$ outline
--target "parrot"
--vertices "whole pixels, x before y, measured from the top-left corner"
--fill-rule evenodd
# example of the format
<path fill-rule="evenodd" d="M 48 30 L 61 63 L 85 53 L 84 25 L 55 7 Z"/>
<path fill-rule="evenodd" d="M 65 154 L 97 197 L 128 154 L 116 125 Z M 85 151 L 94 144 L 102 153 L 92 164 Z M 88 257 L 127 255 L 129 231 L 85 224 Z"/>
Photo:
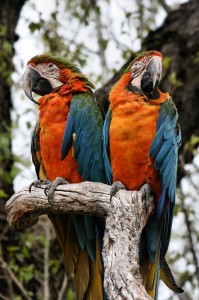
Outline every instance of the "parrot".
<path fill-rule="evenodd" d="M 184 291 L 177 286 L 165 258 L 169 243 L 170 238 L 175 200 L 178 154 L 181 142 L 181 134 L 178 111 L 170 95 L 160 91 L 159 87 L 162 71 L 163 55 L 154 49 L 140 54 L 131 62 L 120 78 L 113 86 L 110 91 L 109 96 L 110 106 L 104 122 L 103 135 L 104 161 L 107 181 L 117 192 L 117 182 L 121 183 L 127 190 L 138 190 L 144 188 L 145 193 L 148 189 L 149 196 L 151 188 L 155 196 L 155 210 L 144 228 L 140 244 L 140 271 L 143 279 L 143 283 L 149 295 L 154 299 L 158 299 L 158 291 L 159 277 L 163 280 L 167 286 L 176 292 L 180 293 Z"/>
<path fill-rule="evenodd" d="M 76 65 L 64 58 L 55 56 L 48 54 L 42 54 L 35 56 L 28 61 L 27 66 L 22 79 L 22 86 L 27 97 L 38 105 L 39 115 L 38 121 L 34 130 L 32 137 L 31 147 L 32 157 L 38 179 L 46 181 L 55 182 L 55 188 L 58 184 L 67 182 L 74 183 L 85 181 L 101 182 L 106 183 L 106 178 L 103 157 L 103 144 L 102 139 L 104 118 L 102 111 L 95 98 L 93 91 L 94 86 L 80 70 Z M 76 295 L 78 300 L 98 300 L 107 299 L 103 287 L 103 264 L 101 252 L 103 240 L 103 234 L 105 225 L 103 220 L 93 216 L 83 215 L 78 215 L 50 214 L 49 217 L 52 223 L 63 252 L 64 258 L 64 264 L 67 277 L 74 273 Z M 41 97 L 36 101 L 31 93 L 35 93 Z"/>

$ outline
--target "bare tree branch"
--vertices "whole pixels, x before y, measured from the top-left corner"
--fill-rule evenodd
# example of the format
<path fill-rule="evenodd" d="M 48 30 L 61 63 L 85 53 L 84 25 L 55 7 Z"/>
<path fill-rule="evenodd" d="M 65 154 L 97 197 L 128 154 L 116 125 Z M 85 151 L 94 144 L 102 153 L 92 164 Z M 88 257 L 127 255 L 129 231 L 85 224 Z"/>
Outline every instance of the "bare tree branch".
<path fill-rule="evenodd" d="M 63 297 L 67 287 L 68 281 L 68 279 L 65 275 L 64 277 L 61 288 L 59 292 L 57 300 L 63 300 Z"/>
<path fill-rule="evenodd" d="M 13 272 L 8 265 L 7 262 L 4 261 L 2 257 L 0 257 L 0 264 L 2 268 L 6 270 L 6 271 L 12 280 L 21 292 L 24 298 L 24 299 L 28 300 L 32 300 L 31 299 L 28 294 L 28 292 L 24 287 L 19 281 Z"/>
<path fill-rule="evenodd" d="M 120 190 L 110 199 L 110 186 L 101 183 L 83 182 L 84 183 L 63 185 L 58 187 L 54 195 L 52 205 L 49 204 L 43 190 L 45 186 L 38 188 L 33 188 L 31 195 L 27 187 L 12 196 L 5 206 L 8 214 L 8 220 L 10 224 L 16 227 L 25 227 L 30 226 L 36 223 L 40 215 L 48 213 L 62 213 L 91 214 L 106 219 L 106 227 L 104 237 L 104 244 L 103 255 L 105 271 L 104 274 L 104 284 L 109 300 L 116 299 L 122 299 L 147 300 L 151 299 L 144 288 L 139 270 L 139 246 L 141 233 L 154 207 L 152 195 L 146 205 L 144 194 L 140 191 L 132 191 Z"/>
<path fill-rule="evenodd" d="M 10 300 L 10 299 L 6 297 L 2 294 L 0 292 L 0 299 L 5 300 Z"/>
<path fill-rule="evenodd" d="M 172 8 L 167 4 L 165 0 L 159 0 L 159 2 L 167 13 L 169 14 L 172 10 Z"/>

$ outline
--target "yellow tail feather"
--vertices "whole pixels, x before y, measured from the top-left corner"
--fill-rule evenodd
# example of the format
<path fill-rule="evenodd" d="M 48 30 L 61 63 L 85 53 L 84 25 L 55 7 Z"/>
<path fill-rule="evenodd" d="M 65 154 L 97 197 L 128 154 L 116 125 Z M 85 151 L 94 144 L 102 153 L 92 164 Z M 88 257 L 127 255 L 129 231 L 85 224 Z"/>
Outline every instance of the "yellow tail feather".
<path fill-rule="evenodd" d="M 157 249 L 156 251 L 154 264 L 152 264 L 150 263 L 148 254 L 147 252 L 146 256 L 142 259 L 140 267 L 140 272 L 142 276 L 143 280 L 143 285 L 144 285 L 147 292 L 152 298 L 153 299 L 155 298 L 156 288 L 157 275 L 158 263 L 159 263 L 158 258 L 158 254 L 159 250 Z"/>
<path fill-rule="evenodd" d="M 163 282 L 172 290 L 177 293 L 182 293 L 183 291 L 183 289 L 177 286 L 177 285 L 174 278 L 169 266 L 168 265 L 165 259 L 164 259 L 160 272 L 160 277 Z"/>
<path fill-rule="evenodd" d="M 89 281 L 89 259 L 88 255 L 86 251 L 81 249 L 79 253 L 78 259 L 75 271 L 75 285 L 76 295 L 78 300 L 82 300 L 84 297 L 84 295 L 88 287 Z"/>
<path fill-rule="evenodd" d="M 63 251 L 64 249 L 64 244 L 65 232 L 67 224 L 67 216 L 65 215 L 54 214 L 50 214 L 48 215 L 53 225 L 53 227 L 54 229 L 59 242 L 62 249 Z"/>
<path fill-rule="evenodd" d="M 76 264 L 77 264 L 78 258 L 79 253 L 81 249 L 79 244 L 74 226 L 70 216 L 67 216 L 67 226 L 65 229 L 64 248 L 64 263 L 67 276 L 69 276 L 74 273 Z"/>
<path fill-rule="evenodd" d="M 90 276 L 89 285 L 86 293 L 85 300 L 101 300 L 103 299 L 102 280 L 102 267 L 100 258 L 100 254 L 98 244 L 97 238 L 96 240 L 96 257 L 95 261 L 91 261 L 90 259 Z"/>

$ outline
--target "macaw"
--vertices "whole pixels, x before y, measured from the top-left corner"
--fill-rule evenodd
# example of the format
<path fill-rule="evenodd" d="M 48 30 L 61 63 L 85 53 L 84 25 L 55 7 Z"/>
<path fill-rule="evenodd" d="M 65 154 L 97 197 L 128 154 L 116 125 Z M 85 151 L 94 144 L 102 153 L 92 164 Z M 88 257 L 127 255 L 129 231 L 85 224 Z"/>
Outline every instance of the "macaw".
<path fill-rule="evenodd" d="M 26 94 L 30 99 L 38 104 L 39 114 L 39 119 L 33 134 L 31 147 L 32 155 L 32 159 L 35 166 L 38 179 L 46 179 L 52 181 L 63 178 L 72 183 L 78 183 L 84 180 L 96 182 L 106 182 L 103 158 L 102 132 L 103 128 L 103 116 L 100 108 L 96 101 L 92 90 L 94 86 L 80 70 L 77 66 L 65 59 L 49 55 L 42 54 L 34 57 L 28 61 L 26 70 L 23 76 L 22 82 L 23 88 Z M 105 294 L 103 290 L 103 267 L 101 253 L 102 242 L 104 226 L 104 221 L 92 216 L 50 214 L 49 217 L 53 224 L 57 236 L 64 254 L 64 263 L 67 275 L 69 276 L 74 273 L 76 294 L 78 300 L 87 299 L 99 300 L 105 299 Z M 32 92 L 41 96 L 37 101 L 32 97 Z"/>
<path fill-rule="evenodd" d="M 110 102 L 110 107 L 105 119 L 103 132 L 104 148 L 104 157 L 107 180 L 109 184 L 119 181 L 129 190 L 138 190 L 144 185 L 148 184 L 152 189 L 155 194 L 155 211 L 146 226 L 142 235 L 140 246 L 140 269 L 143 279 L 144 285 L 148 293 L 153 299 L 157 299 L 157 294 L 159 279 L 159 275 L 167 285 L 176 292 L 182 292 L 181 288 L 177 287 L 168 265 L 165 260 L 165 255 L 167 251 L 169 243 L 175 202 L 177 163 L 178 159 L 178 151 L 181 141 L 181 133 L 179 125 L 179 117 L 176 107 L 169 94 L 161 92 L 158 87 L 160 81 L 162 70 L 162 56 L 160 52 L 156 51 L 149 51 L 143 53 L 130 63 L 126 70 L 119 80 L 111 89 L 109 98 Z"/>

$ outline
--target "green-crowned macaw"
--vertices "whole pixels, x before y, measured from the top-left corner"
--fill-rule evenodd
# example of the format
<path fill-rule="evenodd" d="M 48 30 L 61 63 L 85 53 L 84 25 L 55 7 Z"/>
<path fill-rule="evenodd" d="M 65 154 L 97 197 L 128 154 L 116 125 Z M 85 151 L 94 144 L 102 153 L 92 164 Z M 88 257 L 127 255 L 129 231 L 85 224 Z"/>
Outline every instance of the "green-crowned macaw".
<path fill-rule="evenodd" d="M 23 76 L 22 82 L 24 91 L 29 98 L 38 104 L 39 114 L 39 119 L 34 131 L 32 139 L 32 157 L 38 178 L 53 181 L 58 177 L 62 177 L 71 183 L 76 183 L 86 180 L 96 182 L 106 182 L 103 160 L 102 130 L 103 126 L 103 116 L 100 108 L 97 104 L 92 90 L 93 84 L 89 82 L 86 76 L 82 74 L 79 68 L 65 59 L 49 55 L 44 54 L 33 57 L 27 64 L 27 68 Z M 101 252 L 104 224 L 103 220 L 90 216 L 51 214 L 50 217 L 64 254 L 64 261 L 66 272 L 68 276 L 74 273 L 77 299 L 99 300 L 104 299 L 105 295 L 103 289 L 103 272 Z M 41 95 L 38 102 L 33 99 L 32 92 Z"/>
<path fill-rule="evenodd" d="M 177 162 L 178 160 L 178 152 L 181 141 L 181 134 L 179 124 L 179 116 L 175 105 L 168 93 L 162 93 L 158 87 L 162 71 L 162 55 L 157 51 L 148 51 L 138 56 L 128 67 L 120 79 L 113 87 L 110 92 L 110 107 L 105 120 L 104 129 L 104 152 L 107 180 L 109 184 L 119 181 L 129 190 L 137 190 L 146 184 L 150 185 L 155 195 L 155 210 L 154 214 L 150 219 L 144 230 L 140 247 L 140 258 L 141 272 L 144 284 L 148 293 L 153 299 L 157 299 L 157 292 L 159 279 L 159 275 L 169 287 L 177 292 L 183 292 L 176 285 L 165 258 L 169 243 L 175 202 Z"/>

